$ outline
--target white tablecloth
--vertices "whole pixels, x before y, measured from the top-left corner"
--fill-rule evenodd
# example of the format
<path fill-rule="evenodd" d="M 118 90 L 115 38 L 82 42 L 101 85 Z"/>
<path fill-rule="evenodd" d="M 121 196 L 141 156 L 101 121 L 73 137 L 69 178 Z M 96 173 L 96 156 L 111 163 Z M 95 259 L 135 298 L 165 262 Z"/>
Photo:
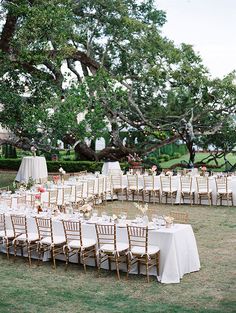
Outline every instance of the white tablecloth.
<path fill-rule="evenodd" d="M 16 181 L 21 182 L 25 182 L 27 183 L 30 177 L 35 181 L 38 182 L 42 182 L 47 180 L 48 174 L 46 161 L 44 157 L 40 157 L 36 156 L 37 157 L 25 157 L 23 158 L 19 169 L 16 177 Z"/>
<path fill-rule="evenodd" d="M 118 161 L 114 162 L 105 162 L 103 165 L 102 169 L 102 173 L 103 175 L 107 175 L 110 173 L 108 172 L 114 170 L 118 171 L 120 170 L 121 172 L 121 168 L 120 165 Z"/>
<path fill-rule="evenodd" d="M 160 249 L 160 272 L 157 278 L 161 283 L 179 283 L 184 274 L 194 272 L 200 270 L 200 262 L 195 237 L 191 225 L 176 224 L 170 228 L 161 227 L 160 229 L 149 231 L 149 244 L 158 245 Z M 82 233 L 85 238 L 97 239 L 96 238 L 95 224 L 85 224 L 82 225 Z M 126 227 L 117 227 L 117 238 L 118 242 L 128 242 L 128 239 Z M 64 236 L 63 226 L 61 221 L 55 219 L 53 222 L 53 231 L 54 235 Z M 30 232 L 37 232 L 35 220 L 32 216 L 27 219 L 29 233 Z M 10 216 L 6 216 L 6 225 L 8 229 L 12 228 L 10 220 Z M 156 275 L 156 269 L 154 268 L 150 270 L 150 275 Z M 145 268 L 141 268 L 141 272 L 145 275 Z M 104 264 L 104 268 L 108 269 L 108 264 Z M 137 269 L 133 269 L 132 273 L 137 273 Z M 78 258 L 74 258 L 74 262 L 78 262 Z M 90 265 L 94 266 L 94 261 L 91 261 Z M 124 267 L 122 270 L 126 270 Z"/>

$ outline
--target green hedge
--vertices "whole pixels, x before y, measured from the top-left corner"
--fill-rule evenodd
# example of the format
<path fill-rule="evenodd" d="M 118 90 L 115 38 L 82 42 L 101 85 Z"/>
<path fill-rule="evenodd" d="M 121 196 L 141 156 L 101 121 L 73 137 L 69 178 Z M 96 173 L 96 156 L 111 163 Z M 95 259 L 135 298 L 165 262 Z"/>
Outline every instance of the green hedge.
<path fill-rule="evenodd" d="M 77 172 L 86 170 L 89 172 L 101 171 L 103 163 L 103 162 L 81 161 L 47 161 L 47 164 L 48 172 L 58 172 L 59 168 L 62 167 L 67 172 Z M 21 163 L 21 159 L 0 159 L 0 169 L 9 170 L 16 170 L 16 172 L 19 168 Z M 129 164 L 125 163 L 120 163 L 122 170 L 127 168 Z"/>

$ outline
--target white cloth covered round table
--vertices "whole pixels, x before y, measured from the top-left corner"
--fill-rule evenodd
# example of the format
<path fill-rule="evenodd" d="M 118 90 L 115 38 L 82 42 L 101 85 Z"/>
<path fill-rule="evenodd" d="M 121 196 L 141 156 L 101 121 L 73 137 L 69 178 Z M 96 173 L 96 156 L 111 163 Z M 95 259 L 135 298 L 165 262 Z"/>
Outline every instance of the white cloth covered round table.
<path fill-rule="evenodd" d="M 46 181 L 48 176 L 47 166 L 45 157 L 41 157 L 35 156 L 37 157 L 25 157 L 23 158 L 19 169 L 16 177 L 16 181 L 21 182 L 26 182 L 26 184 L 29 180 L 29 178 L 32 178 L 35 182 L 39 182 L 40 183 Z"/>
<path fill-rule="evenodd" d="M 104 162 L 102 169 L 102 174 L 104 175 L 108 175 L 109 173 L 109 171 L 116 170 L 116 171 L 119 170 L 121 171 L 121 169 L 120 165 L 118 161 L 114 161 L 116 162 Z"/>

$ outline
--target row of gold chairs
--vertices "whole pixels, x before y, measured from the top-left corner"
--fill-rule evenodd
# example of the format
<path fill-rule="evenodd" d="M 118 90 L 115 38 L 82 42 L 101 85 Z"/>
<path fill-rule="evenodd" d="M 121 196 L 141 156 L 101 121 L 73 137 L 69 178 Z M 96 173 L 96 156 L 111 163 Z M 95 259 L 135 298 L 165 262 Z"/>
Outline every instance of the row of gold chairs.
<path fill-rule="evenodd" d="M 154 203 L 156 198 L 159 203 L 165 198 L 165 204 L 170 199 L 172 205 L 176 198 L 178 190 L 173 182 L 173 178 L 168 176 L 160 176 L 160 186 L 156 186 L 154 182 L 154 176 L 143 176 L 143 184 L 139 185 L 139 180 L 137 175 L 127 175 L 127 187 L 123 183 L 123 175 L 111 175 L 111 180 L 113 191 L 117 196 L 122 195 L 122 200 L 124 195 L 128 201 L 131 194 L 133 202 L 135 195 L 144 202 L 147 196 L 149 203 L 152 198 Z M 195 203 L 195 191 L 197 195 L 197 203 L 201 204 L 203 200 L 208 200 L 209 205 L 213 205 L 212 196 L 212 191 L 209 186 L 209 177 L 196 177 L 196 190 L 194 190 L 193 183 L 193 178 L 189 176 L 180 176 L 180 203 L 184 203 L 187 198 L 189 200 L 191 205 Z M 232 191 L 228 186 L 228 181 L 226 177 L 216 178 L 215 177 L 217 200 L 217 205 L 219 199 L 221 206 L 224 200 L 225 200 L 229 206 L 230 201 L 233 206 L 233 195 Z"/>
<path fill-rule="evenodd" d="M 32 233 L 28 232 L 27 224 L 27 220 L 25 216 L 15 215 L 11 215 L 11 219 L 13 231 L 6 229 L 5 214 L 0 214 L 0 235 L 1 243 L 5 243 L 8 259 L 10 247 L 14 247 L 14 261 L 17 254 L 17 250 L 20 249 L 22 257 L 24 254 L 24 249 L 26 250 L 30 266 L 32 262 L 31 257 L 34 250 L 38 255 L 38 262 L 43 259 L 45 253 L 50 252 L 52 259 L 54 268 L 56 268 L 56 256 L 64 253 L 66 261 L 66 269 L 70 259 L 74 254 L 78 255 L 79 262 L 83 264 L 86 273 L 86 263 L 88 258 L 93 258 L 96 267 L 100 270 L 103 263 L 108 262 L 110 271 L 112 268 L 112 263 L 115 263 L 115 267 L 118 279 L 120 279 L 120 264 L 125 262 L 127 269 L 127 278 L 134 264 L 138 264 L 138 272 L 140 272 L 140 265 L 145 264 L 147 280 L 149 283 L 149 269 L 156 266 L 158 276 L 159 271 L 159 266 L 160 250 L 158 246 L 148 245 L 148 227 L 127 226 L 129 243 L 121 243 L 117 241 L 116 225 L 105 225 L 95 224 L 96 230 L 97 240 L 93 239 L 84 238 L 80 221 L 62 221 L 64 230 L 64 236 L 55 236 L 53 232 L 52 221 L 51 219 L 35 217 L 38 233 Z"/>

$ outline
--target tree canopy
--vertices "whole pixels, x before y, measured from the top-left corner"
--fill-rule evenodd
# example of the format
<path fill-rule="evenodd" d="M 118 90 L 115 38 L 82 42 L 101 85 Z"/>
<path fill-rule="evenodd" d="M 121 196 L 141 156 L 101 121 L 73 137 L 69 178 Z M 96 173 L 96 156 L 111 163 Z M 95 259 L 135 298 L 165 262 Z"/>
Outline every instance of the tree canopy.
<path fill-rule="evenodd" d="M 56 144 L 57 139 L 61 139 L 66 143 L 74 144 L 82 158 L 94 160 L 105 158 L 120 159 L 133 152 L 145 155 L 157 148 L 180 138 L 185 141 L 194 159 L 193 143 L 196 136 L 206 134 L 210 135 L 219 131 L 230 115 L 235 113 L 236 92 L 235 73 L 231 73 L 223 79 L 212 79 L 203 64 L 201 58 L 190 45 L 184 44 L 178 47 L 162 35 L 161 28 L 166 21 L 166 13 L 157 8 L 153 0 L 140 1 L 130 0 L 53 0 L 49 2 L 36 0 L 2 0 L 1 5 L 1 17 L 3 21 L 0 40 L 0 101 L 2 108 L 0 115 L 0 123 L 12 131 L 13 135 L 10 141 L 19 146 L 29 148 L 33 141 L 42 149 L 49 149 Z M 105 135 L 108 139 L 106 148 L 98 153 L 94 149 L 94 140 Z M 126 134 L 125 143 L 122 136 L 122 132 Z"/>

